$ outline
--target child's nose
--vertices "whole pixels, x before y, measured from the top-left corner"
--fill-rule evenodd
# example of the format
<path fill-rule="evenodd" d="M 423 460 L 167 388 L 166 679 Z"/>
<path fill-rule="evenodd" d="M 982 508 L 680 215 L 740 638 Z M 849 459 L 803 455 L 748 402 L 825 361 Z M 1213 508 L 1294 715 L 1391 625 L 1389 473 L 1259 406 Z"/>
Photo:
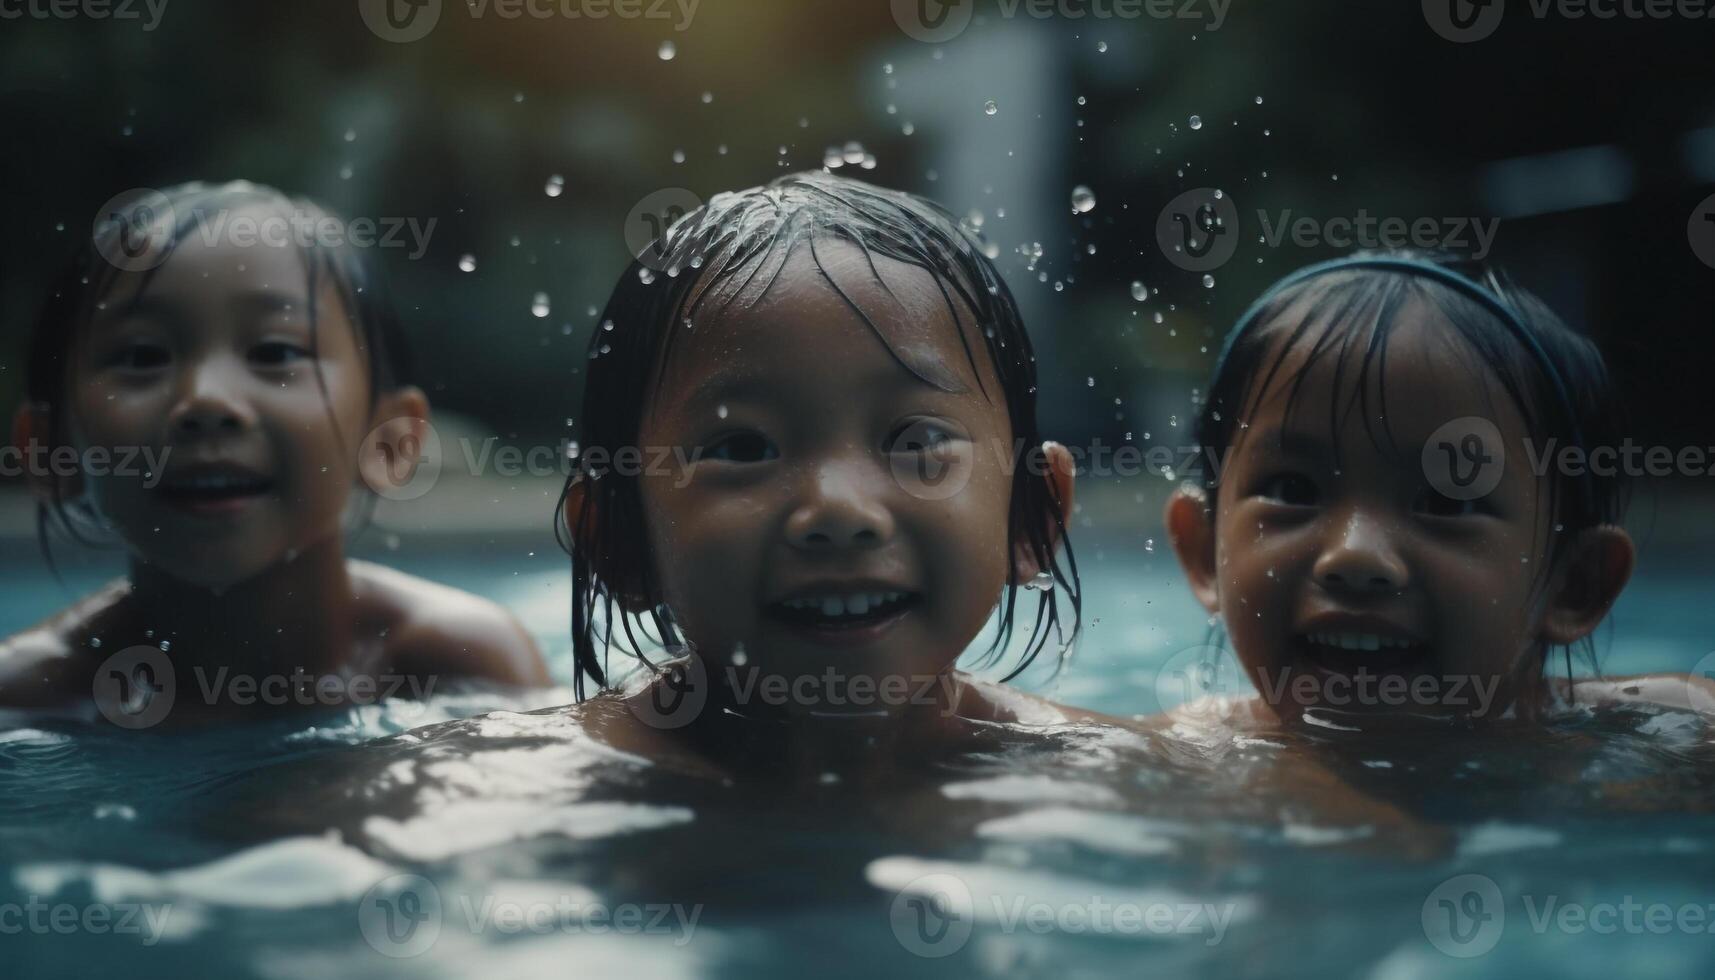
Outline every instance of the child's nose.
<path fill-rule="evenodd" d="M 1347 516 L 1324 548 L 1313 569 L 1315 581 L 1331 591 L 1342 591 L 1355 593 L 1396 592 L 1405 588 L 1409 580 L 1409 571 L 1384 523 L 1360 511 Z"/>
<path fill-rule="evenodd" d="M 230 368 L 217 361 L 207 361 L 193 365 L 184 373 L 179 397 L 169 417 L 169 426 L 173 434 L 182 437 L 196 437 L 244 430 L 254 421 L 244 399 L 237 397 Z"/>
<path fill-rule="evenodd" d="M 786 531 L 789 540 L 795 547 L 818 550 L 876 547 L 890 540 L 894 532 L 893 516 L 876 494 L 868 489 L 864 475 L 853 472 L 854 467 L 832 466 L 821 467 L 810 478 L 797 506 L 788 519 Z"/>

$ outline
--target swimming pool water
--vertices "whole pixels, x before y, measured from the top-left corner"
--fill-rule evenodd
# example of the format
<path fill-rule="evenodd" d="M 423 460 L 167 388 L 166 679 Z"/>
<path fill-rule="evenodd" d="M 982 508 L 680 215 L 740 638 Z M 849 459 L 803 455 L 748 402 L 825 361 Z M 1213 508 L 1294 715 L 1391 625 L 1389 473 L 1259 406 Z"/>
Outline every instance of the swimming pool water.
<path fill-rule="evenodd" d="M 724 782 L 654 769 L 567 735 L 560 689 L 521 698 L 471 692 L 198 732 L 120 732 L 36 719 L 0 729 L 0 908 L 46 917 L 0 938 L 11 976 L 248 976 L 916 976 L 1517 977 L 1708 976 L 1715 965 L 1715 785 L 1709 736 L 1692 717 L 1672 712 L 1569 715 L 1533 738 L 1342 739 L 1185 732 L 1162 739 L 1068 725 L 1046 739 L 1000 727 L 974 734 L 967 751 L 910 765 L 908 775 L 882 786 Z M 1122 715 L 1155 710 L 1160 668 L 1208 633 L 1165 551 L 1084 549 L 1087 634 L 1061 677 L 1033 670 L 1026 684 L 1068 702 Z M 408 570 L 486 594 L 516 609 L 566 678 L 564 557 L 504 538 L 408 544 L 389 556 Z M 1652 565 L 1620 603 L 1608 671 L 1685 670 L 1709 651 L 1709 569 L 1687 562 Z M 16 630 L 65 600 L 31 554 L 9 549 L 0 569 L 0 629 Z M 62 929 L 51 918 L 135 914 L 124 933 L 81 918 Z M 595 913 L 602 907 L 638 918 L 618 929 Z M 101 580 L 97 568 L 70 574 L 74 591 Z"/>

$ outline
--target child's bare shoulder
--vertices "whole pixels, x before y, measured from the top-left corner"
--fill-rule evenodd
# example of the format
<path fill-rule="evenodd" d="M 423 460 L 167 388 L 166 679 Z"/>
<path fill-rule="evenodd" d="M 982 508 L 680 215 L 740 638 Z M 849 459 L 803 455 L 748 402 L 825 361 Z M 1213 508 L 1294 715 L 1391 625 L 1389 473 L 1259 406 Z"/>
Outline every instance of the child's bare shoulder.
<path fill-rule="evenodd" d="M 72 700 L 88 699 L 100 651 L 90 645 L 89 638 L 102 632 L 101 625 L 117 617 L 129 593 L 129 587 L 120 580 L 29 628 L 0 641 L 0 706 L 37 708 L 58 706 Z"/>
<path fill-rule="evenodd" d="M 549 682 L 546 666 L 532 638 L 514 616 L 499 605 L 469 593 L 371 563 L 351 561 L 350 573 L 362 621 L 379 626 L 385 638 L 384 658 L 393 668 L 413 673 L 488 680 L 517 685 L 537 685 Z"/>

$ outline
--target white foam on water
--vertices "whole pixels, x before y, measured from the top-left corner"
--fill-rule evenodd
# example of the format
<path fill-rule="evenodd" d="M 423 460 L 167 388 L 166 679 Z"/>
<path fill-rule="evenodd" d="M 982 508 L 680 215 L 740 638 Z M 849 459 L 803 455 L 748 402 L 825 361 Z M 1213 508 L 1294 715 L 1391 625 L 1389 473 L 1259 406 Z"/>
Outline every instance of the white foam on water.
<path fill-rule="evenodd" d="M 1120 814 L 1052 807 L 984 821 L 974 831 L 978 837 L 1016 841 L 1066 840 L 1098 851 L 1128 856 L 1151 856 L 1169 854 L 1176 850 L 1176 843 L 1163 831 L 1184 832 L 1170 824 Z"/>
<path fill-rule="evenodd" d="M 1479 856 L 1527 849 L 1558 846 L 1563 840 L 1562 835 L 1555 831 L 1529 826 L 1490 822 L 1471 828 L 1462 834 L 1458 852 L 1461 857 Z"/>
<path fill-rule="evenodd" d="M 1044 775 L 1008 775 L 973 781 L 950 783 L 941 786 L 941 793 L 950 799 L 967 799 L 994 802 L 1055 802 L 1093 804 L 1113 804 L 1119 802 L 1119 797 L 1113 790 L 1099 785 L 1057 779 Z"/>
<path fill-rule="evenodd" d="M 446 803 L 419 815 L 400 820 L 377 816 L 366 819 L 362 829 L 369 840 L 402 857 L 418 861 L 433 861 L 510 842 L 554 834 L 576 840 L 591 840 L 688 823 L 695 817 L 688 808 L 607 802 L 576 803 L 548 807 L 540 802 L 473 799 Z"/>

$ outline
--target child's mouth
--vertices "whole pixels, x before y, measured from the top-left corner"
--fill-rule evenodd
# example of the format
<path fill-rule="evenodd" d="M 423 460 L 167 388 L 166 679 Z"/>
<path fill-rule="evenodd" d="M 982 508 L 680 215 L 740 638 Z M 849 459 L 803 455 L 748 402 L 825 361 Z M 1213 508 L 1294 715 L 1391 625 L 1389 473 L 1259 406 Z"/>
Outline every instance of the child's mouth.
<path fill-rule="evenodd" d="M 765 611 L 769 617 L 824 642 L 863 641 L 879 635 L 923 602 L 921 594 L 905 590 L 867 590 L 800 596 L 769 604 Z"/>
<path fill-rule="evenodd" d="M 1294 639 L 1302 656 L 1314 666 L 1332 673 L 1345 675 L 1368 674 L 1404 674 L 1416 672 L 1412 669 L 1426 658 L 1427 646 L 1420 641 L 1370 632 L 1339 630 L 1314 632 L 1298 635 Z"/>
<path fill-rule="evenodd" d="M 159 491 L 169 504 L 176 508 L 200 517 L 215 517 L 235 514 L 272 489 L 272 481 L 256 473 L 238 468 L 218 467 L 191 470 L 169 476 L 159 487 Z"/>

